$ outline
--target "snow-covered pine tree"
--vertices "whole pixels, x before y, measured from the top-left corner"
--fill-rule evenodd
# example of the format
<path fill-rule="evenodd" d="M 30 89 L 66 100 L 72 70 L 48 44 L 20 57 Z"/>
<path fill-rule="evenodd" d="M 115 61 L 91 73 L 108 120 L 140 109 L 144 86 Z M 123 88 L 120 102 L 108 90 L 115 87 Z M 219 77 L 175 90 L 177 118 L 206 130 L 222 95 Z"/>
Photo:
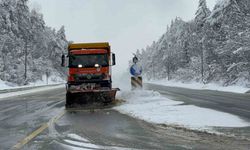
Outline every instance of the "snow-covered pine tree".
<path fill-rule="evenodd" d="M 208 9 L 207 5 L 206 0 L 199 0 L 198 10 L 196 12 L 195 16 L 195 20 L 199 26 L 200 24 L 201 28 L 203 26 L 206 19 L 211 13 L 212 12 Z"/>
<path fill-rule="evenodd" d="M 170 26 L 165 34 L 158 40 L 141 52 L 141 56 L 144 75 L 150 78 L 158 77 L 163 78 L 170 76 L 177 80 L 186 81 L 194 80 L 201 81 L 201 64 L 203 64 L 204 80 L 206 83 L 213 82 L 218 82 L 227 85 L 239 83 L 243 83 L 247 86 L 249 86 L 250 80 L 250 30 L 250 5 L 248 0 L 219 0 L 212 12 L 207 8 L 205 0 L 200 0 L 195 19 L 188 22 L 185 22 L 178 18 L 172 21 Z M 188 63 L 182 63 L 189 59 Z"/>
<path fill-rule="evenodd" d="M 1 0 L 0 3 L 0 69 L 1 73 L 0 75 L 0 79 L 6 81 L 21 85 L 25 83 L 24 80 L 24 66 L 25 50 L 27 50 L 27 82 L 33 82 L 42 78 L 48 71 L 62 77 L 66 75 L 64 70 L 60 67 L 60 58 L 61 54 L 65 52 L 68 43 L 65 36 L 65 32 L 64 27 L 57 32 L 53 29 L 46 26 L 41 14 L 34 10 L 30 11 L 27 4 L 28 0 Z"/>

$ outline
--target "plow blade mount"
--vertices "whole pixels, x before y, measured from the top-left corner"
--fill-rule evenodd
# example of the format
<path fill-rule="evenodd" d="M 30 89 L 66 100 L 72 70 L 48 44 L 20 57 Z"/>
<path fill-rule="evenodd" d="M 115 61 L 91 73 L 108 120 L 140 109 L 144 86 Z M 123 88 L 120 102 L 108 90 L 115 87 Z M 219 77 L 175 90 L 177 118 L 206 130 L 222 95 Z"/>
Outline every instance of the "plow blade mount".
<path fill-rule="evenodd" d="M 111 89 L 113 90 L 105 91 L 91 91 L 81 92 L 73 93 L 67 92 L 66 95 L 66 105 L 65 103 L 66 108 L 72 108 L 85 107 L 97 105 L 103 105 L 111 103 L 111 102 L 115 101 L 115 97 L 117 90 L 118 89 Z"/>

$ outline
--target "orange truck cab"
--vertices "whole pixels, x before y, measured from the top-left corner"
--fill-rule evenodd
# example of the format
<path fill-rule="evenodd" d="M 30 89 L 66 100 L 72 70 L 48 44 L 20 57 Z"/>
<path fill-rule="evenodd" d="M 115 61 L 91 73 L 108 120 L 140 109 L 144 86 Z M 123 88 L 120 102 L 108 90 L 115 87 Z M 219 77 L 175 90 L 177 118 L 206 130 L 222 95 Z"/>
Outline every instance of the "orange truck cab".
<path fill-rule="evenodd" d="M 81 105 L 88 104 L 94 102 L 105 102 L 103 103 L 114 101 L 117 89 L 112 88 L 112 73 L 111 66 L 115 65 L 115 54 L 111 53 L 111 49 L 109 43 L 72 43 L 74 44 L 69 44 L 68 49 L 68 77 L 66 89 L 67 90 L 66 97 L 66 107 L 70 107 L 76 105 Z M 66 57 L 62 56 L 62 66 L 66 65 L 65 64 L 65 58 Z"/>

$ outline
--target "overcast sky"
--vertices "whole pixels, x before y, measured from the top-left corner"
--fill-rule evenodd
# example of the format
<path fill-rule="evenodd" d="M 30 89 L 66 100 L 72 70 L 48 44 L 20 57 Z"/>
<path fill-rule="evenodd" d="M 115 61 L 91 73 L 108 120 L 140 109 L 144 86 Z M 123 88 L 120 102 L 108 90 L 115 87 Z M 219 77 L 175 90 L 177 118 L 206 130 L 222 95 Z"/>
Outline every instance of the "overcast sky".
<path fill-rule="evenodd" d="M 44 19 L 47 25 L 57 29 L 64 25 L 65 27 L 67 39 L 76 42 L 100 42 L 105 41 L 110 42 L 113 52 L 115 52 L 117 56 L 117 66 L 113 69 L 115 73 L 124 72 L 128 66 L 128 60 L 132 58 L 132 53 L 139 49 L 144 48 L 148 45 L 151 45 L 153 41 L 157 41 L 166 30 L 172 19 L 173 19 L 177 16 L 187 21 L 193 19 L 198 6 L 198 0 L 30 0 L 30 6 L 38 10 L 44 15 Z M 208 6 L 211 10 L 214 6 L 216 0 L 207 0 Z"/>

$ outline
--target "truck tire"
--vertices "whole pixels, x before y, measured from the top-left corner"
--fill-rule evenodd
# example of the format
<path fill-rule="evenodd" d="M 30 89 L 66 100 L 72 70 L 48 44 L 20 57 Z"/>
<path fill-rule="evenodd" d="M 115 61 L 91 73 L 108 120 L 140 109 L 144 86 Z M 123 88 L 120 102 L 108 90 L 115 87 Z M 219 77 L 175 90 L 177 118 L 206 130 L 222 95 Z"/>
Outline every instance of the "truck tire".
<path fill-rule="evenodd" d="M 65 107 L 68 108 L 72 106 L 72 99 L 73 97 L 71 93 L 67 92 L 66 95 L 66 102 Z"/>

